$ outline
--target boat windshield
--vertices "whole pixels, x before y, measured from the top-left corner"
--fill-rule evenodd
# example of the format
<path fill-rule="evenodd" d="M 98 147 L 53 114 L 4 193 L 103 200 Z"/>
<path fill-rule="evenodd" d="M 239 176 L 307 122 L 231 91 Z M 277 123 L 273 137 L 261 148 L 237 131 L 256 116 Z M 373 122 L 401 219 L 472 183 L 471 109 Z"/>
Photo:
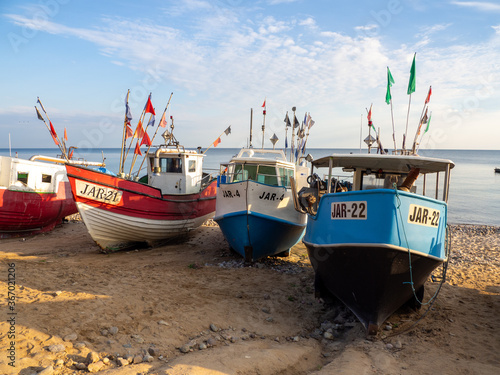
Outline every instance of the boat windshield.
<path fill-rule="evenodd" d="M 174 173 L 182 173 L 182 159 L 180 158 L 160 158 L 159 161 L 160 166 L 160 170 L 161 172 Z"/>
<path fill-rule="evenodd" d="M 292 168 L 278 167 L 274 165 L 240 163 L 230 164 L 228 170 L 228 178 L 229 182 L 237 182 L 251 180 L 261 183 L 274 186 L 283 186 L 290 187 L 290 177 L 294 177 L 294 171 Z"/>

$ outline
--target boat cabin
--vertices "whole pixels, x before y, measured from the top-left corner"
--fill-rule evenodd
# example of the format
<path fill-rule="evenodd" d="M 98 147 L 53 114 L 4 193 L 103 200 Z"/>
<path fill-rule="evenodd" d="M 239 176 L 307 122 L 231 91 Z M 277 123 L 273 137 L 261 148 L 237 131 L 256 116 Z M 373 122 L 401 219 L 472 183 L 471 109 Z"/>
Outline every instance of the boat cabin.
<path fill-rule="evenodd" d="M 148 185 L 161 189 L 161 194 L 191 194 L 200 192 L 202 188 L 206 186 L 210 179 L 210 175 L 202 172 L 204 154 L 191 150 L 186 150 L 181 147 L 171 148 L 164 146 L 158 148 L 155 152 L 148 154 L 149 163 L 148 164 Z"/>
<path fill-rule="evenodd" d="M 66 171 L 64 166 L 42 162 L 33 161 L 3 156 L 0 156 L 0 188 L 6 188 L 10 190 L 27 191 L 41 193 L 57 193 L 60 182 L 66 180 Z"/>
<path fill-rule="evenodd" d="M 251 149 L 241 149 L 237 156 L 233 157 L 230 162 L 221 164 L 220 174 L 222 183 L 235 183 L 250 180 L 267 185 L 289 187 L 291 186 L 290 178 L 295 177 L 296 172 L 296 168 L 295 164 L 287 161 L 283 151 L 279 150 Z M 305 181 L 306 174 L 304 169 L 301 178 Z"/>
<path fill-rule="evenodd" d="M 318 176 L 313 170 L 321 168 L 327 168 L 328 172 L 324 174 L 322 179 L 316 178 L 319 182 L 322 193 L 376 189 L 394 189 L 394 187 L 417 194 L 429 196 L 447 202 L 449 189 L 450 171 L 455 165 L 452 161 L 414 155 L 349 154 L 344 155 L 334 154 L 314 161 L 311 168 L 311 176 Z M 315 181 L 309 181 L 312 185 Z"/>

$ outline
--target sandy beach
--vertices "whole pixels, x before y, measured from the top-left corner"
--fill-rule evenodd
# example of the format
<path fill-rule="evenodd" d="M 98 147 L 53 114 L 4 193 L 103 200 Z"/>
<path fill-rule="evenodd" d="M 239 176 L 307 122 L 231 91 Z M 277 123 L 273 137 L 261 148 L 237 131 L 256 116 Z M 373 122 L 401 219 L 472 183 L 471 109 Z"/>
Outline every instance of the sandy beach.
<path fill-rule="evenodd" d="M 369 337 L 354 316 L 342 306 L 326 306 L 314 297 L 313 274 L 304 245 L 295 245 L 289 258 L 268 258 L 250 266 L 244 266 L 242 259 L 230 251 L 217 225 L 211 221 L 185 238 L 159 247 L 136 249 L 109 254 L 101 254 L 81 221 L 71 221 L 44 235 L 0 241 L 0 285 L 1 309 L 0 374 L 79 374 L 88 373 L 111 374 L 316 374 L 500 374 L 500 227 L 452 225 L 452 252 L 446 280 L 429 311 L 425 305 L 419 312 L 401 309 L 391 316 L 376 337 Z M 439 286 L 439 280 L 426 283 L 425 302 L 432 297 Z"/>

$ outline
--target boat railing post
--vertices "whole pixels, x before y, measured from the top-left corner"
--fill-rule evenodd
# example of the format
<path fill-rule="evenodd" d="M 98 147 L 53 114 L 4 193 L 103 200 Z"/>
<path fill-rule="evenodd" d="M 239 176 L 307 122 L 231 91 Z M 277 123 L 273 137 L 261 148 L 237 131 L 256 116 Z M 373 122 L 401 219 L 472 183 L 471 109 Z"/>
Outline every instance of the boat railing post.
<path fill-rule="evenodd" d="M 450 164 L 447 164 L 447 166 L 445 172 L 444 184 L 443 191 L 443 201 L 447 203 L 448 199 L 449 184 L 450 174 Z"/>
<path fill-rule="evenodd" d="M 327 189 L 327 193 L 331 193 L 331 185 L 332 173 L 333 159 L 331 156 L 329 159 L 329 165 L 328 178 Z"/>
<path fill-rule="evenodd" d="M 438 199 L 439 185 L 439 172 L 437 172 L 436 177 L 436 184 L 435 199 Z"/>
<path fill-rule="evenodd" d="M 426 191 L 426 175 L 428 174 L 424 174 L 423 179 L 422 195 L 424 195 L 425 197 Z"/>

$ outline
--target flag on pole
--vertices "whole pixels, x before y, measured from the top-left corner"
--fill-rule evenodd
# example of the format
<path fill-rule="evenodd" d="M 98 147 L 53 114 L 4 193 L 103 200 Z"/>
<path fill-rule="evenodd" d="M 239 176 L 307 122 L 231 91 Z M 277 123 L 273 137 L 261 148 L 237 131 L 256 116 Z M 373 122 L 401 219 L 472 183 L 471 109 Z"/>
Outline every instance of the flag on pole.
<path fill-rule="evenodd" d="M 140 146 L 144 145 L 149 146 L 151 146 L 152 143 L 150 138 L 148 134 L 146 133 L 148 132 L 144 132 L 144 135 L 140 144 Z"/>
<path fill-rule="evenodd" d="M 53 137 L 57 138 L 57 135 L 52 123 L 50 122 L 52 121 L 49 121 L 50 127 L 50 132 Z"/>
<path fill-rule="evenodd" d="M 155 116 L 154 113 L 151 117 L 150 121 L 148 122 L 147 127 L 150 126 L 154 126 L 155 120 Z"/>
<path fill-rule="evenodd" d="M 430 86 L 427 97 L 426 96 L 425 104 L 428 104 L 430 102 L 430 98 L 432 93 L 432 89 L 431 86 Z"/>
<path fill-rule="evenodd" d="M 416 84 L 416 75 L 415 62 L 416 54 L 415 52 L 414 56 L 410 71 L 410 76 L 408 88 L 407 93 L 409 95 L 411 95 L 411 93 L 415 92 Z"/>
<path fill-rule="evenodd" d="M 40 113 L 37 107 L 35 105 L 35 107 L 37 114 L 37 118 L 40 120 L 44 121 L 44 119 Z"/>
<path fill-rule="evenodd" d="M 309 128 L 310 130 L 315 123 L 315 121 L 311 119 L 310 123 L 309 124 Z"/>
<path fill-rule="evenodd" d="M 424 132 L 424 135 L 429 129 L 431 120 L 432 112 L 430 112 L 429 117 L 427 121 L 427 126 Z"/>
<path fill-rule="evenodd" d="M 139 143 L 137 142 L 135 147 L 134 154 L 141 155 L 142 157 L 142 153 L 140 149 Z"/>
<path fill-rule="evenodd" d="M 41 106 L 42 110 L 46 113 L 46 111 L 43 106 L 39 99 L 39 97 L 37 97 L 37 103 Z"/>
<path fill-rule="evenodd" d="M 126 99 L 125 105 L 126 103 L 126 113 L 125 115 L 127 120 L 126 123 L 129 124 L 131 123 L 132 117 L 130 109 L 128 102 L 128 93 Z"/>
<path fill-rule="evenodd" d="M 390 71 L 389 67 L 387 67 L 387 79 L 388 81 L 387 86 L 386 99 L 386 103 L 389 104 L 392 98 L 391 94 L 390 89 L 395 82 Z"/>
<path fill-rule="evenodd" d="M 263 111 L 263 115 L 266 115 L 266 99 L 265 99 L 262 106 L 264 108 Z"/>
<path fill-rule="evenodd" d="M 370 127 L 371 123 L 370 125 L 371 121 L 372 111 L 372 106 L 371 104 L 370 109 L 368 113 L 367 117 L 369 124 Z"/>
<path fill-rule="evenodd" d="M 295 128 L 299 126 L 300 126 L 300 124 L 297 119 L 295 115 L 294 116 L 294 124 L 293 128 Z"/>
<path fill-rule="evenodd" d="M 165 112 L 164 112 L 160 121 L 160 122 L 159 126 L 162 127 L 166 127 L 167 123 L 166 118 L 165 120 L 166 114 Z"/>
<path fill-rule="evenodd" d="M 67 135 L 67 131 L 65 127 L 64 130 L 64 140 L 67 141 L 68 139 Z"/>
<path fill-rule="evenodd" d="M 216 146 L 221 143 L 221 138 L 220 137 L 215 141 L 214 142 L 214 147 L 218 147 Z"/>
<path fill-rule="evenodd" d="M 227 135 L 226 136 L 230 134 L 231 132 L 231 126 L 230 126 L 223 132 Z"/>
<path fill-rule="evenodd" d="M 146 112 L 144 113 L 150 113 L 154 115 L 155 115 L 155 112 L 151 102 L 151 94 L 150 94 L 147 101 L 144 111 Z"/>
<path fill-rule="evenodd" d="M 285 141 L 285 151 L 288 147 L 288 145 L 287 136 L 286 134 Z"/>
<path fill-rule="evenodd" d="M 286 122 L 286 127 L 291 127 L 291 123 L 288 115 L 288 111 L 284 120 L 285 124 Z"/>
<path fill-rule="evenodd" d="M 57 135 L 53 126 L 51 122 L 52 121 L 49 121 L 50 127 L 50 133 L 55 143 L 55 144 L 59 146 L 59 142 L 57 138 Z"/>
<path fill-rule="evenodd" d="M 126 135 L 125 139 L 129 139 L 127 138 L 133 137 L 133 135 L 134 135 L 132 130 L 131 128 L 127 123 L 126 128 Z"/>
<path fill-rule="evenodd" d="M 143 137 L 144 135 L 144 130 L 142 126 L 142 122 L 140 120 L 134 133 L 134 134 L 133 138 L 137 138 L 139 139 Z"/>

